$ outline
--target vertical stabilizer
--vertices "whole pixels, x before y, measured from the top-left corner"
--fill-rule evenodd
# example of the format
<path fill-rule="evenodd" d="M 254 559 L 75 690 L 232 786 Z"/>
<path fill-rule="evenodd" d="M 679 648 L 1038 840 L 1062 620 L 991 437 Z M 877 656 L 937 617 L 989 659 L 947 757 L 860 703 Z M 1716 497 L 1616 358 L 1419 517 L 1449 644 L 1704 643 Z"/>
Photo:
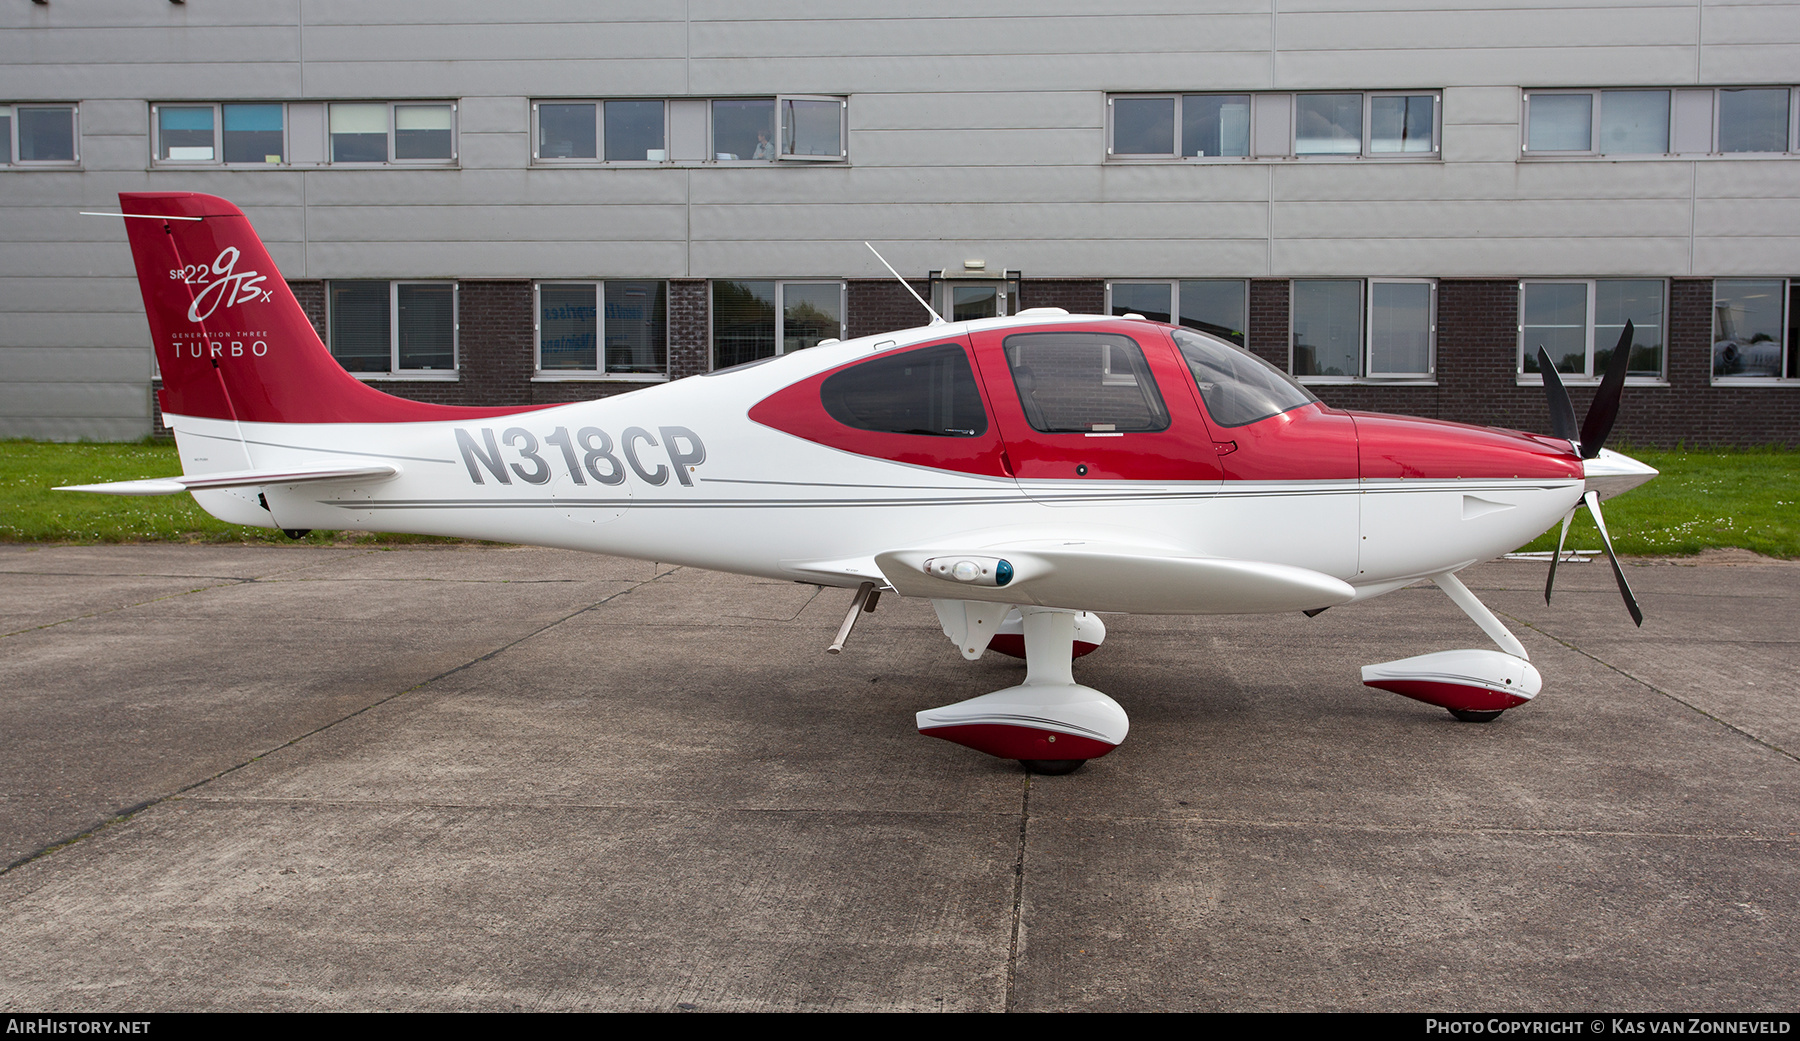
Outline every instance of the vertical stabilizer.
<path fill-rule="evenodd" d="M 381 393 L 351 376 L 332 358 L 241 210 L 223 199 L 198 193 L 121 193 L 120 199 L 163 383 L 161 403 L 164 414 L 250 422 L 329 423 L 453 420 L 528 411 L 529 407 L 473 409 L 416 402 Z"/>

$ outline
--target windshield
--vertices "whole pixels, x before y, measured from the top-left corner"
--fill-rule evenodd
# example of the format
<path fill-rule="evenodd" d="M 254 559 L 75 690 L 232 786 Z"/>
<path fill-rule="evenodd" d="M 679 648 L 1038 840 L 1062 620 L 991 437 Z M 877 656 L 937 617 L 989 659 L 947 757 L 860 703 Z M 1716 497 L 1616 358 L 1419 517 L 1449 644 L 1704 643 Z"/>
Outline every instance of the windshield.
<path fill-rule="evenodd" d="M 1290 377 L 1256 355 L 1223 341 L 1181 328 L 1171 328 L 1170 332 L 1187 362 L 1199 387 L 1204 404 L 1214 423 L 1227 427 L 1242 426 L 1319 400 Z"/>

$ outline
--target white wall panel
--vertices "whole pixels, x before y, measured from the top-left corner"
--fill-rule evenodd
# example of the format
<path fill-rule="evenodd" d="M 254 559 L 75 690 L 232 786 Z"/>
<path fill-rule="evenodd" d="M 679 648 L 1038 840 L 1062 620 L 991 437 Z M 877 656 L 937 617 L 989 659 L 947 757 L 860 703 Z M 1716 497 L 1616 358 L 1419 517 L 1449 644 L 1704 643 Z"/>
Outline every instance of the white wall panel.
<path fill-rule="evenodd" d="M 1209 55 L 1204 62 L 1187 53 L 1153 53 L 1132 56 L 1129 61 L 1103 54 L 1000 55 L 975 59 L 964 56 L 878 57 L 795 56 L 776 63 L 762 58 L 693 59 L 691 94 L 772 94 L 779 83 L 783 91 L 838 94 L 871 91 L 935 91 L 955 83 L 970 91 L 1067 90 L 1078 83 L 1116 91 L 1260 89 L 1269 85 L 1269 54 L 1264 50 Z"/>
<path fill-rule="evenodd" d="M 1450 164 L 1471 163 L 1512 163 L 1520 157 L 1522 139 L 1519 124 L 1466 125 L 1446 127 L 1442 144 L 1442 155 L 1445 162 Z"/>
<path fill-rule="evenodd" d="M 1273 209 L 1274 233 L 1278 239 L 1330 240 L 1347 238 L 1407 240 L 1549 238 L 1568 236 L 1570 242 L 1597 235 L 1620 239 L 1684 237 L 1689 229 L 1690 208 L 1686 199 L 1653 201 L 1596 199 L 1592 200 L 1534 200 L 1443 202 L 1428 206 L 1407 202 L 1278 202 Z M 1520 273 L 1535 273 L 1545 270 L 1541 262 Z"/>
<path fill-rule="evenodd" d="M 1702 21 L 1702 40 L 1710 48 L 1725 50 L 1734 44 L 1800 43 L 1800 5 L 1787 0 L 1777 2 L 1752 4 L 1706 4 Z"/>
<path fill-rule="evenodd" d="M 86 381 L 147 384 L 151 375 L 151 355 L 147 322 L 139 319 L 138 340 L 143 346 L 129 347 L 69 346 L 60 342 L 45 346 L 0 346 L 0 379 L 9 382 L 37 383 L 48 382 L 81 383 Z"/>
<path fill-rule="evenodd" d="M 531 62 L 562 59 L 632 59 L 682 57 L 686 54 L 685 27 L 681 22 L 568 22 L 512 25 L 497 31 L 493 25 L 441 23 L 434 18 L 421 24 L 409 24 L 393 33 L 372 30 L 363 25 L 308 26 L 305 32 L 306 61 L 330 64 L 442 62 Z M 368 13 L 380 18 L 379 7 L 371 7 Z"/>
<path fill-rule="evenodd" d="M 416 205 L 412 206 L 312 206 L 308 212 L 308 238 L 315 243 L 427 243 L 603 241 L 683 240 L 685 208 L 680 206 L 621 205 L 513 205 L 457 206 Z M 436 260 L 439 270 L 456 259 L 442 254 Z"/>
<path fill-rule="evenodd" d="M 1340 277 L 1378 273 L 1391 276 L 1512 278 L 1527 274 L 1574 277 L 1683 274 L 1687 268 L 1688 242 L 1686 237 L 1659 239 L 1568 238 L 1557 236 L 1541 238 L 1438 239 L 1428 253 L 1407 240 L 1338 239 L 1334 240 L 1276 240 L 1272 273 L 1275 277 Z"/>
<path fill-rule="evenodd" d="M 1317 51 L 1499 49 L 1543 51 L 1567 45 L 1601 46 L 1623 50 L 1694 44 L 1696 23 L 1692 7 L 1640 7 L 1628 18 L 1620 18 L 1616 10 L 1569 6 L 1536 10 L 1486 5 L 1436 10 L 1385 11 L 1368 6 L 1358 11 L 1293 13 L 1284 6 L 1277 23 L 1278 44 L 1286 52 Z"/>
<path fill-rule="evenodd" d="M 182 26 L 199 29 L 215 26 L 259 26 L 278 28 L 295 26 L 300 9 L 300 0 L 232 0 L 228 3 L 177 5 L 164 3 L 146 4 L 139 0 L 83 0 L 78 4 L 52 4 L 38 10 L 22 5 L 8 5 L 0 15 L 0 28 L 31 25 L 41 27 L 39 31 L 79 32 L 98 27 L 153 27 Z"/>
<path fill-rule="evenodd" d="M 265 26 L 192 28 L 139 26 L 128 28 L 98 27 L 9 35 L 0 47 L 0 55 L 8 65 L 35 66 L 90 63 L 99 66 L 127 63 L 200 65 L 227 55 L 236 63 L 276 63 L 297 61 L 299 57 L 299 33 Z M 204 89 L 207 85 L 202 78 L 188 85 L 189 91 Z M 192 92 L 171 97 L 193 97 Z"/>
<path fill-rule="evenodd" d="M 1267 261 L 1264 240 L 1219 241 L 1170 238 L 1158 240 L 1039 241 L 1035 240 L 936 240 L 925 242 L 886 241 L 879 244 L 892 263 L 908 263 L 902 270 L 923 270 L 944 265 L 946 258 L 981 256 L 992 265 L 1026 270 L 1034 277 L 1172 277 L 1170 271 L 1193 277 L 1239 277 L 1262 270 Z M 694 273 L 696 277 L 827 277 L 834 269 L 824 265 L 838 257 L 851 258 L 857 250 L 867 253 L 859 241 L 822 249 L 798 242 L 772 241 L 732 243 L 694 243 Z M 856 261 L 861 277 L 876 277 L 883 272 L 871 271 Z"/>
<path fill-rule="evenodd" d="M 35 312 L 19 312 L 8 315 L 4 330 L 0 330 L 0 343 L 8 348 L 117 347 L 146 344 L 147 323 L 141 314 L 111 311 L 88 313 L 62 314 Z"/>
<path fill-rule="evenodd" d="M 850 109 L 851 131 L 966 129 L 998 130 L 1077 127 L 1096 128 L 1105 126 L 1104 94 L 1094 90 L 1029 92 L 1011 91 L 970 92 L 890 93 L 871 92 L 857 94 Z"/>
<path fill-rule="evenodd" d="M 79 121 L 82 136 L 116 135 L 148 137 L 149 119 L 149 107 L 146 100 L 124 100 L 84 97 L 80 101 Z"/>
<path fill-rule="evenodd" d="M 486 0 L 384 0 L 377 6 L 365 0 L 304 0 L 305 21 L 309 25 L 388 25 L 403 26 L 444 23 L 502 25 L 527 24 L 560 24 L 593 19 L 586 5 L 571 4 L 566 0 L 508 0 L 503 5 Z M 683 7 L 663 0 L 607 0 L 602 13 L 605 19 L 626 22 L 683 21 Z"/>
<path fill-rule="evenodd" d="M 520 242 L 514 241 L 343 243 L 314 244 L 309 250 L 308 267 L 315 278 L 463 277 L 467 278 L 602 277 L 680 278 L 685 274 L 686 250 L 682 242 L 605 241 Z"/>
<path fill-rule="evenodd" d="M 1800 235 L 1790 234 L 1783 236 L 1773 235 L 1755 238 L 1733 237 L 1723 238 L 1699 237 L 1693 243 L 1693 273 L 1700 276 L 1721 277 L 1800 277 Z"/>
<path fill-rule="evenodd" d="M 531 113 L 529 98 L 524 96 L 475 96 L 462 99 L 458 106 L 458 132 L 463 135 L 488 133 L 501 134 L 529 133 Z"/>
<path fill-rule="evenodd" d="M 457 163 L 463 170 L 515 170 L 531 162 L 531 138 L 528 132 L 506 133 L 459 133 L 458 138 Z"/>
<path fill-rule="evenodd" d="M 1710 198 L 1792 198 L 1800 196 L 1800 160 L 1772 157 L 1764 159 L 1725 159 L 1691 162 L 1698 196 Z"/>
<path fill-rule="evenodd" d="M 146 404 L 143 416 L 135 418 L 122 418 L 110 416 L 74 416 L 16 417 L 0 413 L 0 437 L 58 441 L 92 440 L 97 441 L 135 441 L 151 435 L 151 422 Z M 148 398 L 149 391 L 142 387 L 141 392 Z"/>
<path fill-rule="evenodd" d="M 1800 196 L 1780 199 L 1709 198 L 1697 200 L 1694 209 L 1694 235 L 1704 238 L 1747 239 L 1770 237 L 1791 241 L 1800 238 Z M 1796 259 L 1788 262 L 1800 273 Z"/>
<path fill-rule="evenodd" d="M 1214 237 L 1263 239 L 1266 235 L 1265 207 L 1258 203 L 1099 203 L 1079 206 L 1028 204 L 815 205 L 695 206 L 691 216 L 696 240 L 788 241 L 937 238 L 977 241 L 1028 238 L 1033 241 L 1088 240 L 1106 238 Z"/>
<path fill-rule="evenodd" d="M 374 205 L 402 208 L 417 205 L 454 207 L 514 204 L 683 204 L 686 199 L 687 171 L 669 168 L 541 168 L 534 169 L 439 171 L 363 170 L 322 170 L 306 174 L 306 200 L 309 206 Z"/>
<path fill-rule="evenodd" d="M 35 311 L 39 312 L 84 314 L 110 312 L 141 314 L 143 303 L 135 275 L 123 273 L 112 277 L 94 275 L 81 278 L 15 276 L 0 278 L 0 314 Z M 118 242 L 119 249 L 129 251 L 122 235 Z"/>
<path fill-rule="evenodd" d="M 677 95 L 687 92 L 687 62 L 681 58 L 656 57 L 605 61 L 578 57 L 536 60 L 468 60 L 452 62 L 405 60 L 342 62 L 308 61 L 305 70 L 306 96 L 332 98 L 423 99 L 477 96 L 644 96 Z"/>
<path fill-rule="evenodd" d="M 30 66 L 0 61 L 0 96 L 10 100 L 78 100 L 88 97 L 140 97 L 147 101 L 192 98 L 211 100 L 219 94 L 241 97 L 299 97 L 301 89 L 300 65 L 292 63 L 262 64 L 221 59 L 189 63 L 135 61 L 104 65 L 67 64 Z M 195 92 L 202 83 L 211 89 L 197 96 Z"/>
<path fill-rule="evenodd" d="M 1692 43 L 1619 47 L 1573 43 L 1557 47 L 1507 48 L 1462 47 L 1437 50 L 1402 47 L 1348 51 L 1284 49 L 1277 55 L 1277 85 L 1289 89 L 1396 88 L 1513 83 L 1523 86 L 1549 86 L 1663 83 L 1684 84 L 1694 81 L 1695 49 Z"/>
<path fill-rule="evenodd" d="M 1780 42 L 1738 44 L 1727 47 L 1708 47 L 1704 50 L 1699 83 L 1727 85 L 1737 84 L 1792 83 L 1800 77 L 1796 72 L 1800 67 L 1800 45 L 1789 40 Z"/>
<path fill-rule="evenodd" d="M 789 168 L 717 168 L 690 170 L 693 203 L 733 203 L 786 202 L 802 198 L 824 202 L 881 201 L 902 203 L 956 201 L 1086 202 L 1117 195 L 1103 187 L 1106 179 L 1123 171 L 1097 165 L 1013 167 L 1000 171 L 979 167 L 948 167 L 942 168 L 858 166 L 808 171 Z"/>
<path fill-rule="evenodd" d="M 34 417 L 54 418 L 121 417 L 150 417 L 148 382 L 81 381 L 77 382 L 0 382 L 0 417 L 6 420 Z"/>
<path fill-rule="evenodd" d="M 909 10 L 889 18 L 763 19 L 757 6 L 743 6 L 741 20 L 696 22 L 692 27 L 692 53 L 695 59 L 757 57 L 780 59 L 828 54 L 862 57 L 885 56 L 969 55 L 982 62 L 996 55 L 1112 54 L 1137 56 L 1181 52 L 1198 57 L 1247 50 L 1267 53 L 1269 20 L 1265 13 L 1214 13 L 1198 9 L 1175 15 L 1110 14 L 1054 17 L 985 17 L 981 8 L 971 8 L 951 26 L 936 20 L 920 18 Z"/>
<path fill-rule="evenodd" d="M 895 9 L 892 3 L 867 0 L 759 0 L 755 8 L 757 17 L 776 21 L 891 16 Z M 961 0 L 916 0 L 905 8 L 907 14 L 918 19 L 949 20 L 951 30 L 965 19 L 993 17 L 993 10 Z M 1097 8 L 1093 0 L 1033 0 L 1028 4 L 1015 5 L 1014 22 L 1038 21 L 1066 17 L 1090 17 Z M 689 0 L 687 7 L 694 22 L 742 19 L 746 9 L 741 0 Z M 1132 0 L 1131 10 L 1147 14 L 1191 14 L 1195 6 L 1192 0 Z M 1216 13 L 1257 13 L 1269 10 L 1269 0 L 1208 0 L 1207 10 Z"/>
<path fill-rule="evenodd" d="M 1446 128 L 1453 126 L 1497 124 L 1517 125 L 1521 117 L 1522 92 L 1517 86 L 1464 86 L 1444 88 L 1442 120 Z"/>
<path fill-rule="evenodd" d="M 955 166 L 1090 165 L 1105 157 L 1105 136 L 1100 127 L 1086 128 L 1051 128 L 1002 130 L 863 131 L 853 140 L 852 162 L 879 166 Z"/>

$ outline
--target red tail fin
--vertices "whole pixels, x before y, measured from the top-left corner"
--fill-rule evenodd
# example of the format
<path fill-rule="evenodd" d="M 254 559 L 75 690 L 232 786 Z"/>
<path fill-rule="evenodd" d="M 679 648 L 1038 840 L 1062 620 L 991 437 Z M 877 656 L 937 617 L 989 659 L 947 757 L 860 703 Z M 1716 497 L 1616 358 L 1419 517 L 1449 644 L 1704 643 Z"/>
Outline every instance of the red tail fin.
<path fill-rule="evenodd" d="M 244 215 L 234 205 L 217 197 L 193 193 L 121 193 L 121 201 L 163 383 L 160 400 L 165 414 L 248 421 L 306 423 L 427 421 L 472 418 L 528 411 L 531 407 L 467 408 L 416 402 L 381 393 L 351 376 L 332 358 Z"/>

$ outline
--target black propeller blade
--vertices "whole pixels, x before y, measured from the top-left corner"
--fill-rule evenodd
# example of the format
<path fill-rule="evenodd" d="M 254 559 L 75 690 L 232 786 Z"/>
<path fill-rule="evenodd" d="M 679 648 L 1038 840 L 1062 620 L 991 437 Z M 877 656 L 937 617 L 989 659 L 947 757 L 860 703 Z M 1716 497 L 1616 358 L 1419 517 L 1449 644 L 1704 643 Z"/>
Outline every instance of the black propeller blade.
<path fill-rule="evenodd" d="M 1599 455 L 1617 417 L 1625 379 L 1629 366 L 1629 354 L 1634 330 L 1631 322 L 1627 321 L 1596 395 L 1577 433 L 1572 404 L 1550 357 L 1541 344 L 1538 351 L 1539 366 L 1543 375 L 1553 435 L 1573 441 L 1584 461 Z M 1587 490 L 1583 500 L 1594 520 L 1626 606 L 1635 623 L 1641 627 L 1643 615 L 1619 563 L 1601 513 L 1597 491 Z M 1575 510 L 1571 509 L 1562 522 L 1560 535 L 1545 587 L 1545 601 L 1549 604 L 1557 570 Z"/>
<path fill-rule="evenodd" d="M 1628 583 L 1615 553 L 1599 507 L 1599 500 L 1597 491 L 1590 490 L 1584 495 L 1584 500 L 1595 522 L 1614 573 L 1620 591 L 1628 610 L 1636 624 L 1641 627 L 1643 620 L 1642 612 Z"/>
<path fill-rule="evenodd" d="M 1614 350 L 1604 377 L 1582 425 L 1579 439 L 1582 459 L 1589 459 L 1598 456 L 1612 428 L 1618 412 L 1624 382 L 1629 366 L 1629 356 L 1633 335 L 1633 325 L 1628 319 Z"/>
<path fill-rule="evenodd" d="M 1538 358 L 1548 402 L 1552 432 L 1556 437 L 1576 441 L 1578 434 L 1572 404 L 1553 362 L 1541 343 L 1538 350 Z"/>

